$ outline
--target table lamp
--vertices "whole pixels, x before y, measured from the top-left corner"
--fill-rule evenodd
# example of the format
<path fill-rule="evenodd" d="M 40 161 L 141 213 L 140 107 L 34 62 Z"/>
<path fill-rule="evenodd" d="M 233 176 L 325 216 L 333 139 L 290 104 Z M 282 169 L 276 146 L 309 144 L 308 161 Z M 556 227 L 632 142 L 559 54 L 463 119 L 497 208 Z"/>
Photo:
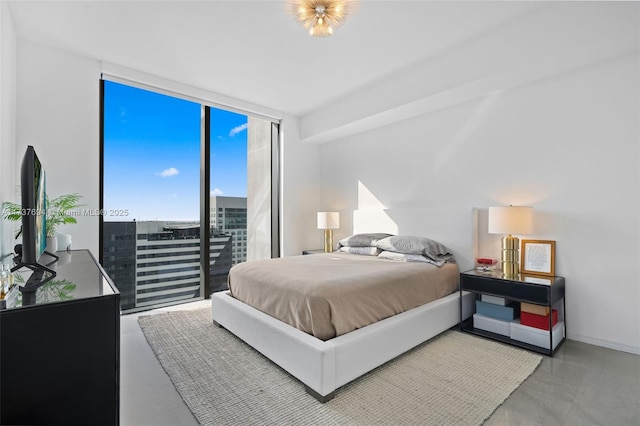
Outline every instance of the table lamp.
<path fill-rule="evenodd" d="M 511 234 L 531 234 L 533 231 L 533 208 L 529 206 L 510 206 L 508 207 L 489 207 L 488 218 L 488 232 L 491 234 L 509 234 L 502 239 L 502 253 L 501 257 L 503 274 L 507 277 L 513 277 L 519 275 L 519 239 Z"/>
<path fill-rule="evenodd" d="M 317 229 L 324 229 L 324 251 L 328 253 L 333 251 L 333 229 L 339 229 L 339 212 L 317 212 Z"/>

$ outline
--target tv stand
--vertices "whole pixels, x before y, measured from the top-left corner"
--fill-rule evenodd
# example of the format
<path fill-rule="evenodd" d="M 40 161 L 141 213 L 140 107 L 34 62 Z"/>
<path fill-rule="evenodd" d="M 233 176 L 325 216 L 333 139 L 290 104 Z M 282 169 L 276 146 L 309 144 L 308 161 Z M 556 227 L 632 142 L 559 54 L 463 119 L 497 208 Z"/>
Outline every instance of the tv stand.
<path fill-rule="evenodd" d="M 35 271 L 27 265 L 16 273 L 16 282 L 28 282 L 21 288 L 16 285 L 7 300 L 15 301 L 0 312 L 0 424 L 118 425 L 119 421 L 119 390 L 120 296 L 118 290 L 88 250 L 74 250 L 69 252 L 58 252 L 59 258 L 53 266 L 57 275 L 43 283 L 38 276 L 49 274 L 40 270 Z"/>
<path fill-rule="evenodd" d="M 46 254 L 54 258 L 54 260 L 53 260 L 47 264 L 47 266 L 52 264 L 59 260 L 59 256 L 55 254 L 45 250 L 43 253 L 44 254 Z"/>
<path fill-rule="evenodd" d="M 21 261 L 21 257 L 14 258 L 15 265 L 11 270 L 12 273 L 26 267 L 34 272 L 29 278 L 29 280 L 26 285 L 32 284 L 38 287 L 43 285 L 47 282 L 54 278 L 57 274 L 55 270 L 49 267 L 54 264 L 59 260 L 59 256 L 45 250 L 43 253 L 55 258 L 45 265 L 36 262 L 32 263 L 25 263 Z M 44 272 L 49 274 L 46 278 L 42 279 Z"/>

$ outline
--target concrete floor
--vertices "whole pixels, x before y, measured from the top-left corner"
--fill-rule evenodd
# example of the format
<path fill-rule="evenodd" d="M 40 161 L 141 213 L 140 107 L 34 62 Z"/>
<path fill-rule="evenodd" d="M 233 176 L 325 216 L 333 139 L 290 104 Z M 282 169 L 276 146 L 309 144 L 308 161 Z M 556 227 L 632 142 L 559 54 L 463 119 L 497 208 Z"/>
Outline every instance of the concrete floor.
<path fill-rule="evenodd" d="M 484 425 L 601 425 L 640 426 L 640 356 L 573 341 L 567 340 L 552 358 L 544 357 L 542 363 L 536 370 L 487 421 Z M 184 403 L 150 349 L 137 323 L 137 316 L 153 312 L 125 315 L 121 317 L 121 411 L 120 421 L 123 426 L 136 425 L 195 425 L 199 424 Z M 167 308 L 163 308 L 158 311 L 194 309 L 211 306 L 209 301 L 201 301 Z"/>

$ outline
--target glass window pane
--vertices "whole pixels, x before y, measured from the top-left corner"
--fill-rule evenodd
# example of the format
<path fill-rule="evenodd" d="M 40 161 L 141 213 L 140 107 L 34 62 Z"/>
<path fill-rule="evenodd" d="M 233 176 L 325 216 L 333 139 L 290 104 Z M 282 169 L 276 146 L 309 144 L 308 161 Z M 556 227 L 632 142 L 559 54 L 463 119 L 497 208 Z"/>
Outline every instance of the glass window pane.
<path fill-rule="evenodd" d="M 104 202 L 103 250 L 117 253 L 103 260 L 103 266 L 120 290 L 122 311 L 171 304 L 201 297 L 199 237 L 200 109 L 199 104 L 105 80 L 104 101 Z"/>
<path fill-rule="evenodd" d="M 228 271 L 232 265 L 246 261 L 246 255 L 242 253 L 237 243 L 237 231 L 242 229 L 246 230 L 247 204 L 247 116 L 220 109 L 210 108 L 210 211 L 218 213 L 210 218 L 213 231 L 212 236 L 217 238 L 216 244 L 211 246 L 211 282 L 210 287 L 212 292 L 226 289 Z"/>

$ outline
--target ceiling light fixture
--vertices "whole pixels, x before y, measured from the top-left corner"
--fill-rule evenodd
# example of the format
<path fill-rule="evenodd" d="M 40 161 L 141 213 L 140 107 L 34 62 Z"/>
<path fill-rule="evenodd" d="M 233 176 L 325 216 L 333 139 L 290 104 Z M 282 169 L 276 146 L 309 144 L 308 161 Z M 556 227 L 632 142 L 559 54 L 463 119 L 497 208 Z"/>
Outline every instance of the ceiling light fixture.
<path fill-rule="evenodd" d="M 351 4 L 350 0 L 292 0 L 292 10 L 295 15 L 298 22 L 302 24 L 304 28 L 308 30 L 311 36 L 320 37 L 324 37 L 332 35 L 335 28 L 341 25 L 348 15 Z"/>

